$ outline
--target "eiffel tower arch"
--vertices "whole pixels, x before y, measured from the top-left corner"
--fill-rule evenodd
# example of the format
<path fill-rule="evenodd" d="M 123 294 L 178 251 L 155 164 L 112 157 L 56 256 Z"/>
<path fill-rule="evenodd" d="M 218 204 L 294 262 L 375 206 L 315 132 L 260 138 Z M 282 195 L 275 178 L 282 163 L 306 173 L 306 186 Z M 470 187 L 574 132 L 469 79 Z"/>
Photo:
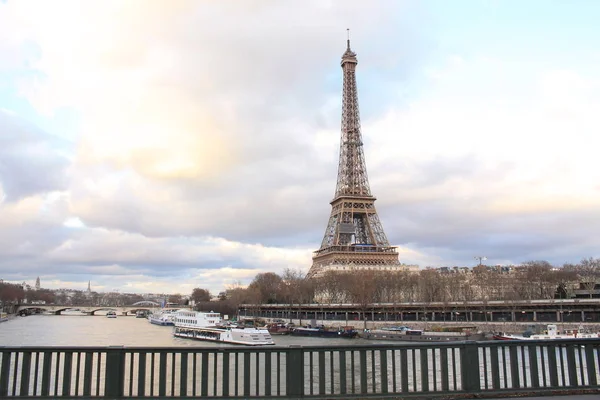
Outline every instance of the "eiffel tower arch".
<path fill-rule="evenodd" d="M 320 249 L 314 252 L 313 263 L 306 278 L 317 277 L 328 270 L 345 270 L 366 268 L 380 270 L 389 270 L 401 268 L 396 247 L 390 245 L 375 208 L 375 197 L 371 194 L 366 167 L 361 131 L 356 76 L 357 57 L 350 47 L 350 39 L 341 60 L 343 76 L 342 111 L 340 151 L 337 182 L 334 198 L 331 202 L 332 210 Z"/>

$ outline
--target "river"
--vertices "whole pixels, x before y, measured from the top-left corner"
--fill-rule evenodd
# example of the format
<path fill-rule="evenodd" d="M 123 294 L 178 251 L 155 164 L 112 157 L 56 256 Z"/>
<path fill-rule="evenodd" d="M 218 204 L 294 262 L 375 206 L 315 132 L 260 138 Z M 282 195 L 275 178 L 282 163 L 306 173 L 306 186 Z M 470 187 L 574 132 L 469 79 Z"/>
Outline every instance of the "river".
<path fill-rule="evenodd" d="M 227 344 L 178 338 L 173 336 L 171 327 L 150 324 L 147 319 L 133 316 L 120 316 L 116 318 L 108 318 L 104 316 L 42 315 L 31 315 L 26 317 L 15 317 L 6 322 L 0 323 L 0 345 L 9 346 L 109 346 L 113 345 L 126 346 L 171 347 L 169 346 L 217 347 L 230 346 Z M 373 344 L 378 342 L 361 339 L 312 338 L 283 335 L 273 335 L 276 345 L 324 345 Z"/>

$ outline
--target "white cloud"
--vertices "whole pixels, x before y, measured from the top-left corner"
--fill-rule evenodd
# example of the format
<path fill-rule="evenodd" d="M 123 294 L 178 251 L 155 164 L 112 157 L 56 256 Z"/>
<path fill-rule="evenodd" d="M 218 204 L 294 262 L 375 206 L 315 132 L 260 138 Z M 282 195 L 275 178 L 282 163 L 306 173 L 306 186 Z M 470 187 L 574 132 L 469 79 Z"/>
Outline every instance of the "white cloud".
<path fill-rule="evenodd" d="M 11 68 L 26 60 L 37 74 L 18 77 L 19 90 L 40 114 L 49 118 L 65 107 L 77 111 L 81 129 L 75 146 L 56 142 L 30 129 L 10 137 L 0 130 L 0 197 L 1 271 L 17 280 L 32 279 L 45 269 L 48 283 L 86 286 L 90 277 L 98 289 L 119 286 L 133 291 L 187 291 L 201 283 L 216 291 L 235 280 L 248 281 L 258 272 L 279 272 L 288 267 L 306 269 L 324 231 L 335 184 L 339 130 L 341 76 L 338 61 L 344 49 L 345 28 L 353 28 L 353 46 L 359 56 L 358 77 L 367 163 L 382 222 L 392 243 L 400 244 L 401 261 L 433 265 L 468 263 L 476 253 L 486 253 L 489 259 L 518 261 L 535 257 L 561 261 L 590 255 L 598 246 L 591 233 L 598 226 L 599 174 L 595 155 L 599 139 L 595 131 L 600 121 L 599 78 L 577 70 L 526 65 L 497 54 L 464 55 L 458 48 L 434 58 L 444 60 L 440 66 L 427 56 L 435 47 L 416 21 L 427 20 L 427 10 L 407 3 L 311 2 L 293 10 L 284 2 L 209 2 L 181 1 L 168 5 L 136 1 L 70 2 L 19 2 L 0 5 L 0 49 L 10 49 Z"/>
<path fill-rule="evenodd" d="M 516 75 L 509 64 L 483 58 L 463 61 L 458 69 L 452 62 L 443 74 L 438 74 L 422 99 L 412 102 L 406 109 L 392 110 L 383 118 L 363 127 L 371 136 L 370 141 L 377 144 L 375 161 L 371 163 L 374 189 L 384 214 L 384 226 L 390 228 L 392 238 L 429 254 L 436 254 L 442 258 L 438 264 L 459 262 L 468 259 L 470 254 L 483 251 L 497 259 L 519 262 L 532 258 L 547 258 L 555 262 L 574 261 L 597 251 L 588 237 L 598 222 L 600 198 L 600 171 L 595 153 L 600 140 L 595 132 L 600 122 L 600 101 L 594 94 L 599 86 L 596 77 L 587 77 L 575 71 L 549 70 L 520 71 L 525 77 Z M 527 86 L 515 86 L 514 79 L 531 81 Z"/>

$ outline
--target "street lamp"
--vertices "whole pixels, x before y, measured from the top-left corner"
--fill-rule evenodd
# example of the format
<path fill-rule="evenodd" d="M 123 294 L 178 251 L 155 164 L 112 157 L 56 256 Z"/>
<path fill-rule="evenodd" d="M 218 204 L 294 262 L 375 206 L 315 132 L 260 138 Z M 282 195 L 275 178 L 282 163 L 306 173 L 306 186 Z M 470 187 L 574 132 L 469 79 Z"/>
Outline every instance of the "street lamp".
<path fill-rule="evenodd" d="M 473 258 L 479 261 L 478 267 L 479 266 L 483 265 L 482 264 L 482 260 L 487 260 L 487 257 L 483 256 L 476 256 Z"/>

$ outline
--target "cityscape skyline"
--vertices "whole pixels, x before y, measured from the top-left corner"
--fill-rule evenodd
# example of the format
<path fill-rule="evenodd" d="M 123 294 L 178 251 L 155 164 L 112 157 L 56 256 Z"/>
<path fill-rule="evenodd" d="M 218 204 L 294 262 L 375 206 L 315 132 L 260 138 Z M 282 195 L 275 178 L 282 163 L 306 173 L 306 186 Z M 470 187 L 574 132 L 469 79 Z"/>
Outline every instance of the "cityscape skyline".
<path fill-rule="evenodd" d="M 33 281 L 38 275 L 46 287 L 85 290 L 90 279 L 98 291 L 116 289 L 133 293 L 190 293 L 197 286 L 217 293 L 232 284 L 250 282 L 259 272 L 282 272 L 286 267 L 307 272 L 322 239 L 335 184 L 339 147 L 341 76 L 339 57 L 346 45 L 346 29 L 351 28 L 353 50 L 360 54 L 360 72 L 357 78 L 365 153 L 372 191 L 378 196 L 377 207 L 391 245 L 397 246 L 401 262 L 424 266 L 475 266 L 483 254 L 490 264 L 515 264 L 541 258 L 557 265 L 599 255 L 600 173 L 595 153 L 600 141 L 596 131 L 600 121 L 600 32 L 595 27 L 600 5 L 591 1 L 471 2 L 400 2 L 318 1 L 303 3 L 303 7 L 277 2 L 215 2 L 25 1 L 0 1 L 0 278 L 13 282 Z"/>

